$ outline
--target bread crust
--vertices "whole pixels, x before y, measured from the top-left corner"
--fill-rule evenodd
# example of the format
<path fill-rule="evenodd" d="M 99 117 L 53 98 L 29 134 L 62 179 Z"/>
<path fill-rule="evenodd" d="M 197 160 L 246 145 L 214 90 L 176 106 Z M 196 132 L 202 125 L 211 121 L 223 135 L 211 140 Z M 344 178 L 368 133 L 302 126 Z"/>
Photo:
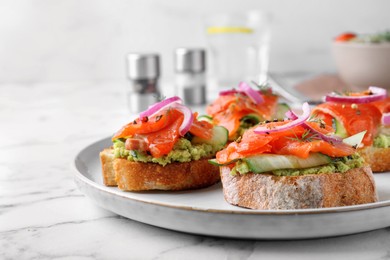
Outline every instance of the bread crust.
<path fill-rule="evenodd" d="M 107 148 L 100 152 L 100 159 L 102 168 L 103 178 L 103 183 L 107 186 L 117 186 L 117 184 L 115 178 L 115 173 L 113 167 L 113 162 L 115 158 L 113 153 L 112 150 Z"/>
<path fill-rule="evenodd" d="M 209 186 L 216 183 L 220 180 L 219 170 L 217 166 L 210 164 L 207 159 L 203 159 L 189 162 L 178 163 L 171 163 L 165 166 L 154 163 L 133 162 L 126 159 L 118 158 L 113 157 L 112 149 L 105 149 L 100 154 L 104 184 L 108 186 L 118 186 L 121 190 L 128 191 L 164 190 L 183 190 L 201 188 Z"/>
<path fill-rule="evenodd" d="M 250 173 L 243 175 L 239 175 L 231 176 L 229 167 L 225 166 L 220 168 L 220 172 L 225 200 L 231 204 L 247 208 L 266 210 L 275 210 L 317 208 L 335 207 L 376 202 L 378 198 L 372 171 L 368 166 L 352 169 L 344 173 L 317 174 L 297 176 L 277 176 L 270 174 L 258 174 Z"/>
<path fill-rule="evenodd" d="M 379 172 L 390 171 L 390 148 L 380 148 L 369 146 L 371 147 L 365 147 L 361 149 L 359 149 L 359 153 L 370 166 L 373 172 Z"/>

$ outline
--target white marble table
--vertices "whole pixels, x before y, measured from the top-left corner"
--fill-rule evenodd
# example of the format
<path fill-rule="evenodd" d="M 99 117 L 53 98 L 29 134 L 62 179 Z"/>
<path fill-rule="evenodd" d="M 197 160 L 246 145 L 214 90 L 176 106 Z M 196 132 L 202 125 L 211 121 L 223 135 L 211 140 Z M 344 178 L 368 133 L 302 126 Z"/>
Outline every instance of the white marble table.
<path fill-rule="evenodd" d="M 85 146 L 111 134 L 129 119 L 124 96 L 126 82 L 75 82 L 74 83 L 0 84 L 0 259 L 207 259 L 390 259 L 390 228 L 359 234 L 335 238 L 295 241 L 256 241 L 234 240 L 193 235 L 166 230 L 129 220 L 97 207 L 78 190 L 74 182 L 71 164 L 76 153 Z"/>

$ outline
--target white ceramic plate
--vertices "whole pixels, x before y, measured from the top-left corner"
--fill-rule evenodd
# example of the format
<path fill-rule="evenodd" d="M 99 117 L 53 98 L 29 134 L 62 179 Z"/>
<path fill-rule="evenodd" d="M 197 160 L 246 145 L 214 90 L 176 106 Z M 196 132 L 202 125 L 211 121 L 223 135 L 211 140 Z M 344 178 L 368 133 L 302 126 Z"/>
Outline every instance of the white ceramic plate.
<path fill-rule="evenodd" d="M 75 180 L 81 191 L 98 205 L 106 209 L 128 218 L 141 222 L 160 227 L 189 233 L 225 237 L 248 239 L 298 239 L 336 236 L 363 232 L 390 226 L 390 173 L 375 174 L 375 180 L 378 188 L 379 202 L 361 205 L 321 209 L 289 210 L 250 210 L 233 206 L 224 201 L 220 183 L 205 189 L 177 192 L 123 192 L 116 188 L 103 186 L 99 157 L 99 152 L 105 148 L 111 146 L 111 139 L 107 138 L 90 145 L 84 149 L 76 156 L 74 164 L 75 168 Z"/>

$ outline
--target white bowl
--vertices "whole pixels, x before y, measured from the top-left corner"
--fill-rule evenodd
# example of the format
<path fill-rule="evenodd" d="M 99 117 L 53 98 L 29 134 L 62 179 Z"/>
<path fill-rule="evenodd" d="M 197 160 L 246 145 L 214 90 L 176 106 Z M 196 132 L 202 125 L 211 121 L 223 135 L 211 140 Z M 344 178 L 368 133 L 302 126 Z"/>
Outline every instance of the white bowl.
<path fill-rule="evenodd" d="M 367 43 L 345 42 L 334 42 L 332 48 L 333 55 L 340 77 L 352 88 L 361 89 L 365 89 L 370 86 L 375 86 L 390 89 L 390 43 Z"/>

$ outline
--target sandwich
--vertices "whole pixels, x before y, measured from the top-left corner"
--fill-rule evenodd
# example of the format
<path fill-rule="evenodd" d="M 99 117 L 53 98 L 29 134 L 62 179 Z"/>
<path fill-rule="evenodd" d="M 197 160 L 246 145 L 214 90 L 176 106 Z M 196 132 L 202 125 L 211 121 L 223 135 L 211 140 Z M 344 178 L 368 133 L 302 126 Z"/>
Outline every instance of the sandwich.
<path fill-rule="evenodd" d="M 369 87 L 366 91 L 356 92 L 331 93 L 324 98 L 326 102 L 318 106 L 313 109 L 313 114 L 323 119 L 327 125 L 333 126 L 335 134 L 343 138 L 354 135 L 364 130 L 367 131 L 360 146 L 358 147 L 358 151 L 370 166 L 373 172 L 377 172 L 390 171 L 390 100 L 385 89 L 374 87 Z"/>
<path fill-rule="evenodd" d="M 215 157 L 216 152 L 223 148 L 227 142 L 228 134 L 225 128 L 213 125 L 206 121 L 197 120 L 197 113 L 193 113 L 189 108 L 181 104 L 181 99 L 177 97 L 171 97 L 151 106 L 148 110 L 143 112 L 136 118 L 121 128 L 112 138 L 113 145 L 100 152 L 100 156 L 102 167 L 103 181 L 106 186 L 118 186 L 119 189 L 128 191 L 163 190 L 183 190 L 207 187 L 220 181 L 218 167 L 208 163 L 208 159 Z"/>
<path fill-rule="evenodd" d="M 264 122 L 246 131 L 241 138 L 231 143 L 224 149 L 218 152 L 215 159 L 209 161 L 220 167 L 221 178 L 225 200 L 229 203 L 238 206 L 252 209 L 269 210 L 279 210 L 335 207 L 376 202 L 378 199 L 373 175 L 370 168 L 356 150 L 364 136 L 364 131 L 348 138 L 344 139 L 334 135 L 333 129 L 325 124 L 322 119 L 311 116 L 310 106 L 305 102 L 302 115 L 298 116 L 292 112 L 287 113 L 289 119 L 281 120 L 277 122 Z"/>
<path fill-rule="evenodd" d="M 278 104 L 278 96 L 273 93 L 271 88 L 264 86 L 259 86 L 257 91 L 244 82 L 240 82 L 238 89 L 225 90 L 220 92 L 218 98 L 207 107 L 206 110 L 208 120 L 214 124 L 225 127 L 229 132 L 229 140 L 232 141 L 241 136 L 245 130 L 265 120 L 273 120 L 276 118 L 281 119 L 288 110 L 290 108 L 284 103 Z"/>

